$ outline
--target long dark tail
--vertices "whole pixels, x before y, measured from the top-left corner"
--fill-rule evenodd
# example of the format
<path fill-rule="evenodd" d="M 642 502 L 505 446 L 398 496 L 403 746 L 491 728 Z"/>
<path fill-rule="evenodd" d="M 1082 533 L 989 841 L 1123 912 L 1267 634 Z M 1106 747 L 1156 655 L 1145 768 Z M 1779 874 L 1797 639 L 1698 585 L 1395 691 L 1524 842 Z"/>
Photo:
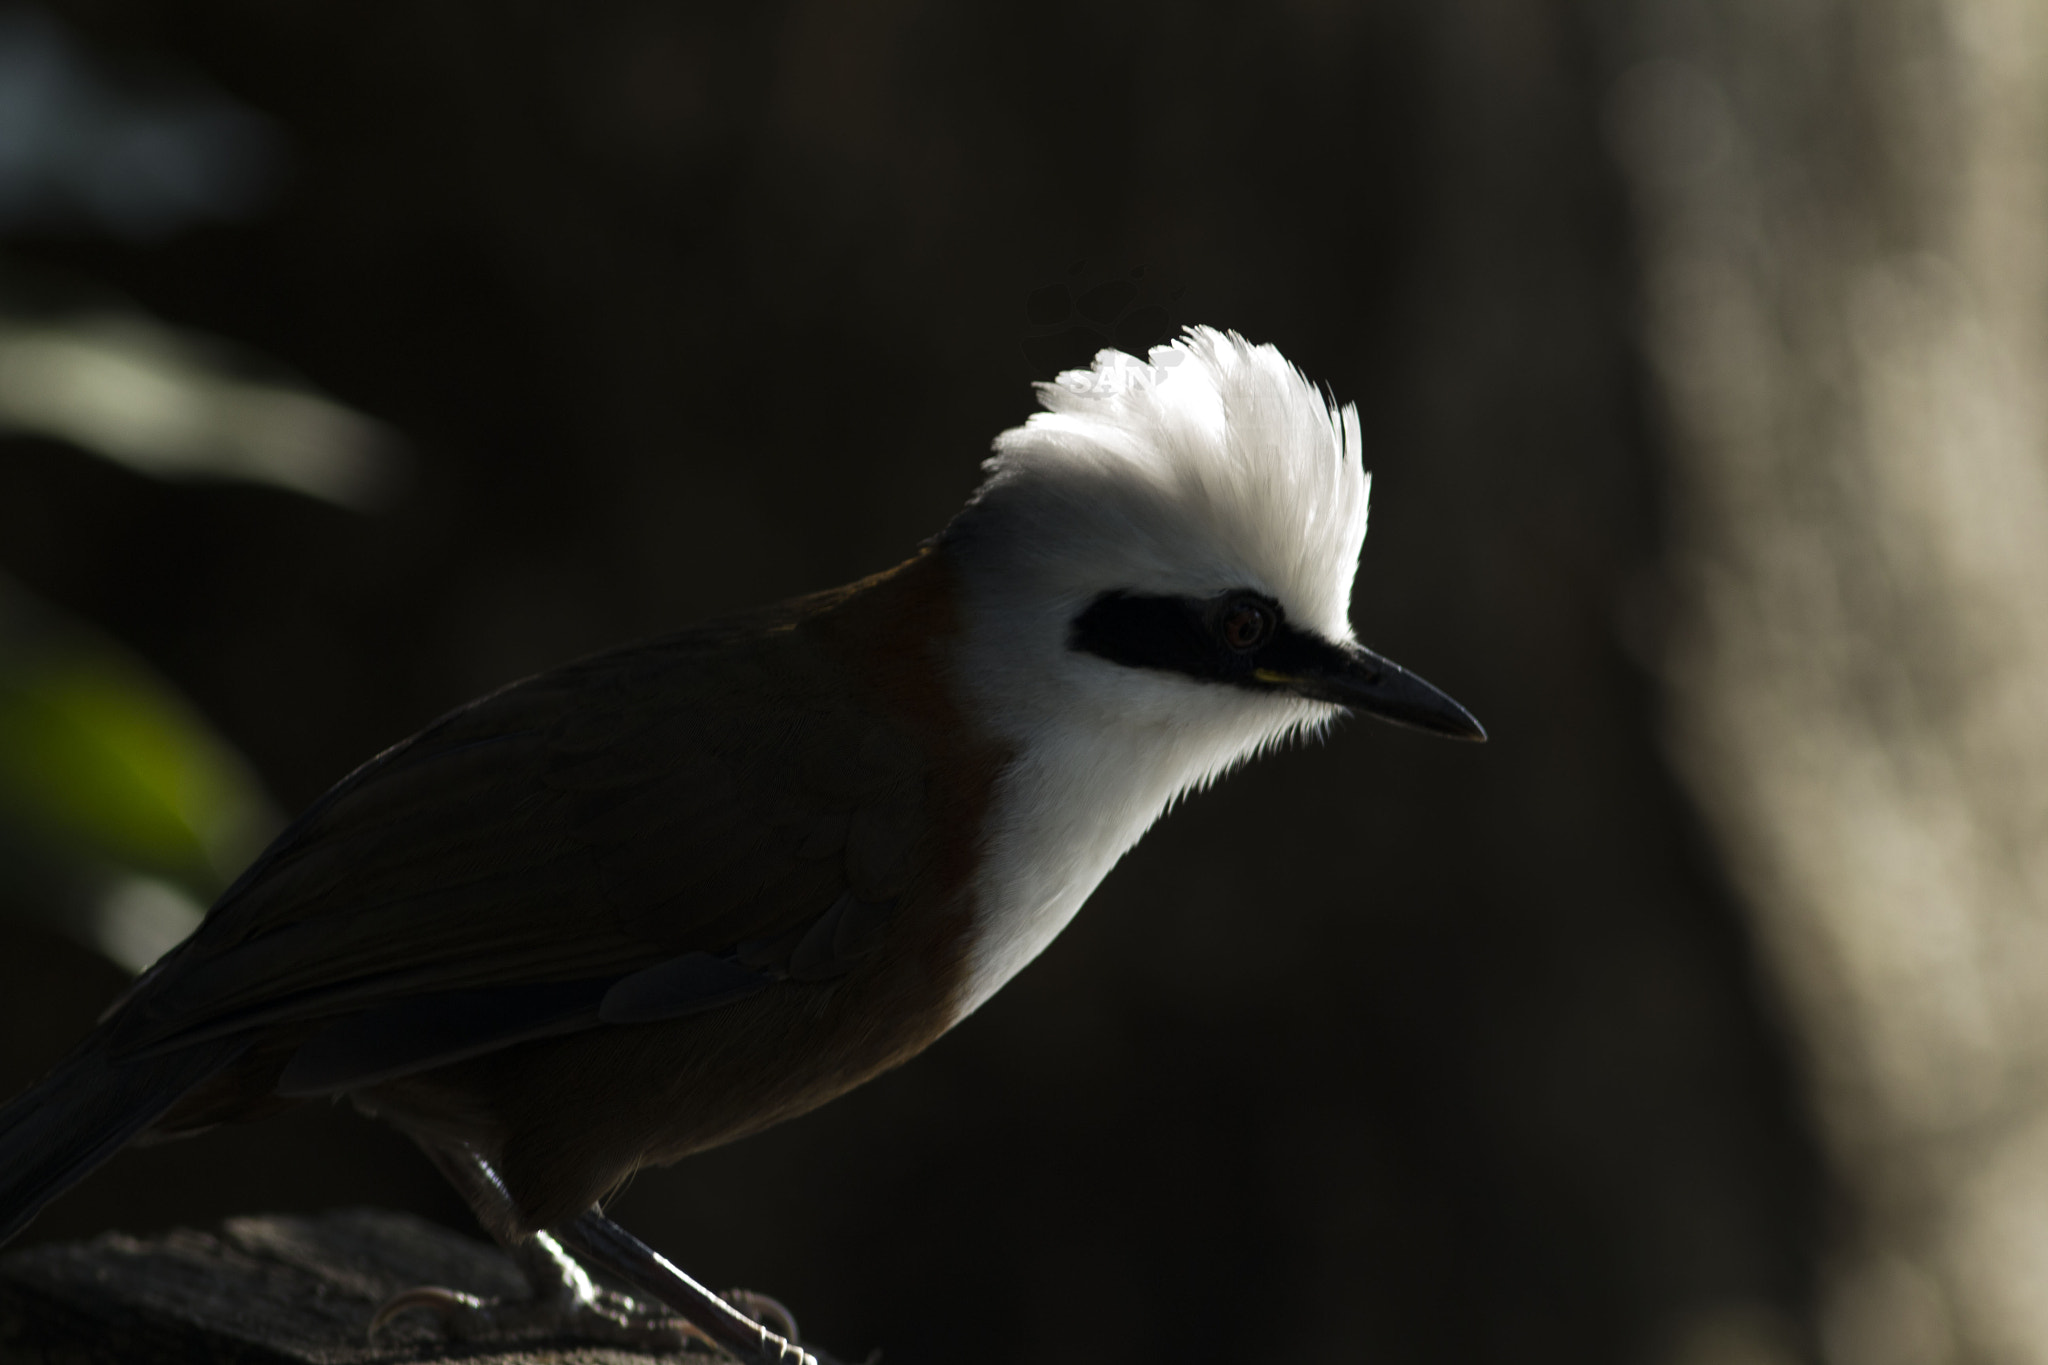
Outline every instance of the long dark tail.
<path fill-rule="evenodd" d="M 248 1046 L 247 1038 L 227 1037 L 138 1061 L 112 1061 L 102 1040 L 91 1036 L 43 1080 L 0 1110 L 0 1246 L 12 1238 L 49 1202 L 91 1172 L 173 1106 L 188 1091 L 234 1061 Z"/>

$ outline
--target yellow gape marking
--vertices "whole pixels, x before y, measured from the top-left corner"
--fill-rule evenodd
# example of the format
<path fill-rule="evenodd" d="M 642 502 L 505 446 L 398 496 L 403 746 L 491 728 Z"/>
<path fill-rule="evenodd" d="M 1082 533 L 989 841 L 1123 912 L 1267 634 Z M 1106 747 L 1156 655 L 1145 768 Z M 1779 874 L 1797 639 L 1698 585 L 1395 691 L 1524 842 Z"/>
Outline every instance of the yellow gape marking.
<path fill-rule="evenodd" d="M 1255 669 L 1253 675 L 1255 680 L 1266 683 L 1280 685 L 1289 685 L 1298 681 L 1295 677 L 1272 670 L 1266 669 Z"/>

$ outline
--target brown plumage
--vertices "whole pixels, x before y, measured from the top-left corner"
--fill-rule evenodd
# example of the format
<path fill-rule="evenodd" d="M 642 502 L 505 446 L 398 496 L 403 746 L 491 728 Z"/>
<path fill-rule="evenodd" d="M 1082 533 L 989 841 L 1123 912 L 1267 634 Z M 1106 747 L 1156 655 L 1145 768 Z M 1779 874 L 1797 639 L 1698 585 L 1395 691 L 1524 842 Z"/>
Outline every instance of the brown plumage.
<path fill-rule="evenodd" d="M 250 1038 L 249 1053 L 171 1108 L 157 1128 L 169 1134 L 269 1112 L 299 1096 L 340 1092 L 428 1141 L 467 1143 L 500 1168 L 527 1233 L 573 1217 L 645 1163 L 671 1161 L 806 1111 L 923 1049 L 955 1020 L 973 844 L 1001 752 L 975 738 L 948 684 L 955 586 L 943 551 L 932 551 L 859 584 L 539 675 L 469 705 L 353 773 L 254 865 L 194 936 L 140 982 L 103 1027 L 115 1062 L 235 1034 Z M 464 991 L 463 1006 L 502 987 L 614 981 L 685 955 L 726 953 L 774 986 L 660 1022 L 607 1024 L 585 1007 L 553 1022 L 563 1033 L 502 1044 L 528 1027 L 550 1028 L 546 1009 L 511 1012 L 496 1034 L 468 1040 L 473 1056 L 406 1055 L 417 1036 L 359 1045 L 321 1083 L 293 1088 L 290 1064 L 311 1042 L 400 1002 Z"/>

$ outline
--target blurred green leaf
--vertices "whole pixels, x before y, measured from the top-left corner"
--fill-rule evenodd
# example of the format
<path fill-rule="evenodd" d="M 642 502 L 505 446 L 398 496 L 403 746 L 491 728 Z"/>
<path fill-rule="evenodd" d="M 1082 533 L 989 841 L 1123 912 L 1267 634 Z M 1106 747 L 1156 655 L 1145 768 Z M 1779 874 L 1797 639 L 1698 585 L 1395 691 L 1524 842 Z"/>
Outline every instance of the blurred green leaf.
<path fill-rule="evenodd" d="M 127 966 L 138 967 L 196 921 L 197 908 L 214 898 L 278 824 L 271 807 L 247 765 L 171 684 L 129 652 L 87 627 L 0 584 L 0 899 L 50 919 Z"/>
<path fill-rule="evenodd" d="M 76 632 L 24 651 L 0 636 L 0 814 L 81 851 L 185 884 L 197 892 L 215 893 L 249 852 L 266 805 L 241 761 L 167 683 L 125 652 Z"/>

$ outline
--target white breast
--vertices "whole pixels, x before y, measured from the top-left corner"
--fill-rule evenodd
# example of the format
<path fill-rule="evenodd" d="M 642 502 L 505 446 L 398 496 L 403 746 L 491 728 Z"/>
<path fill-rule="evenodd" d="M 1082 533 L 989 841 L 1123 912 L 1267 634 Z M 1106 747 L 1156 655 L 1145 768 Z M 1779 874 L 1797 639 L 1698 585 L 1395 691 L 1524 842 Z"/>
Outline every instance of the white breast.
<path fill-rule="evenodd" d="M 1040 728 L 1018 745 L 1019 756 L 997 783 L 976 884 L 976 912 L 958 1018 L 970 1013 L 1048 946 L 1115 864 L 1181 793 L 1213 778 L 1275 738 L 1317 718 L 1328 709 L 1296 701 L 1257 697 L 1212 686 L 1164 680 L 1159 684 L 1206 693 L 1171 724 L 1064 724 Z"/>

